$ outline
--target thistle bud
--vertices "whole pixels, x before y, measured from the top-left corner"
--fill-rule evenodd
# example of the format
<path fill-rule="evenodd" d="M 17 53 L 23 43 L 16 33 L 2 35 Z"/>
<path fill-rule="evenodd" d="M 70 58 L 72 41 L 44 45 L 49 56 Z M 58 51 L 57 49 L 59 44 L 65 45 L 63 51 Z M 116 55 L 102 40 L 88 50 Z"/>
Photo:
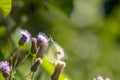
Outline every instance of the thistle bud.
<path fill-rule="evenodd" d="M 65 66 L 65 62 L 61 61 L 57 61 L 56 64 L 54 72 L 51 77 L 52 80 L 58 80 L 59 76 L 61 72 Z"/>
<path fill-rule="evenodd" d="M 37 58 L 31 67 L 31 71 L 33 72 L 37 71 L 39 64 L 42 64 L 42 59 L 41 58 Z"/>
<path fill-rule="evenodd" d="M 37 52 L 37 42 L 36 38 L 32 38 L 32 42 L 31 51 L 32 54 L 36 54 Z"/>
<path fill-rule="evenodd" d="M 18 43 L 20 45 L 18 46 L 23 46 L 25 42 L 29 42 L 31 34 L 30 36 L 30 33 L 26 30 L 21 30 L 20 32 L 22 36 L 21 37 Z"/>

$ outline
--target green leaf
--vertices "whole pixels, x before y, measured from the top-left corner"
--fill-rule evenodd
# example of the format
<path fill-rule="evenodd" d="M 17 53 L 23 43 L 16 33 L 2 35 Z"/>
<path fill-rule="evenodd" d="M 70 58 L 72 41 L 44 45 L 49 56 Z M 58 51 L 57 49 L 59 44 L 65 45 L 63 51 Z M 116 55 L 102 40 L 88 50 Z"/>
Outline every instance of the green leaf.
<path fill-rule="evenodd" d="M 11 8 L 12 1 L 10 0 L 0 0 L 0 20 L 7 16 L 10 12 Z"/>
<path fill-rule="evenodd" d="M 6 29 L 4 26 L 0 26 L 0 38 L 3 38 L 5 35 L 7 30 Z"/>
<path fill-rule="evenodd" d="M 3 76 L 1 70 L 0 72 L 0 80 L 5 80 L 5 78 Z"/>

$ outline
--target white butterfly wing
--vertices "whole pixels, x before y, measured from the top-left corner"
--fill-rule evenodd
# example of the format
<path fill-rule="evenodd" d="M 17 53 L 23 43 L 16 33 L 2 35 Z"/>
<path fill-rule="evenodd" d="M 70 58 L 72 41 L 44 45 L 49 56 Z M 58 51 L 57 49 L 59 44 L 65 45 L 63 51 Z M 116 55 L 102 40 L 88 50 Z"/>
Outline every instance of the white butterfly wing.
<path fill-rule="evenodd" d="M 50 38 L 50 39 L 47 51 L 45 58 L 52 63 L 54 63 L 58 60 L 62 60 L 66 58 L 66 54 L 64 52 L 63 48 L 58 44 L 51 39 L 53 38 Z"/>
<path fill-rule="evenodd" d="M 54 41 L 50 41 L 48 47 L 47 52 L 45 56 L 45 57 L 49 62 L 54 63 L 58 60 L 58 57 L 56 53 L 57 53 L 56 47 L 55 46 L 53 42 Z"/>
<path fill-rule="evenodd" d="M 56 53 L 58 57 L 58 60 L 64 60 L 66 57 L 66 55 L 63 49 L 60 45 L 55 42 L 54 43 L 55 46 L 57 51 L 56 52 L 58 53 Z"/>

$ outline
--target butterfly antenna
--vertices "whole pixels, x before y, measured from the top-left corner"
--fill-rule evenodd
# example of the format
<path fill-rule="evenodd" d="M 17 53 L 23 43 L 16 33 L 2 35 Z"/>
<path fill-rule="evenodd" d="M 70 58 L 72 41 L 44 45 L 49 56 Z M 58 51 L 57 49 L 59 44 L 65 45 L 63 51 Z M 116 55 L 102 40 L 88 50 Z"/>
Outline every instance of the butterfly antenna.
<path fill-rule="evenodd" d="M 48 41 L 51 42 L 53 42 L 53 38 L 52 38 L 54 34 L 54 31 L 53 33 L 49 35 Z"/>

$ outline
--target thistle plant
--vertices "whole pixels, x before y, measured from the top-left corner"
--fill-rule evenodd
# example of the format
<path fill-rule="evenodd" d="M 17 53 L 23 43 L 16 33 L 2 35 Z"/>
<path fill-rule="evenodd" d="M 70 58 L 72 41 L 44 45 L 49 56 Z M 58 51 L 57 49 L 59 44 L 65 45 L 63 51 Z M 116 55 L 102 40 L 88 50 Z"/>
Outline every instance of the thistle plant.
<path fill-rule="evenodd" d="M 24 63 L 26 59 L 30 56 L 32 57 L 31 63 L 32 62 L 30 66 L 29 65 L 30 71 L 29 70 L 28 74 L 24 75 L 23 78 L 25 80 L 29 77 L 32 80 L 34 80 L 34 74 L 38 69 L 39 71 L 38 67 L 39 69 L 40 64 L 42 64 L 42 60 L 46 53 L 47 53 L 47 49 L 49 44 L 49 39 L 47 35 L 46 37 L 46 34 L 42 32 L 39 33 L 37 37 L 38 38 L 32 37 L 31 38 L 31 34 L 26 30 L 22 30 L 20 31 L 21 37 L 18 42 L 19 47 L 14 50 L 13 51 L 10 55 L 10 62 L 8 58 L 8 61 L 1 61 L 0 64 L 0 70 L 3 74 L 4 78 L 6 78 L 6 80 L 12 80 L 16 78 L 14 78 L 15 72 L 17 75 L 17 69 L 19 69 L 22 64 L 23 63 Z M 60 74 L 65 66 L 65 62 L 58 60 L 57 60 L 55 64 L 53 65 L 55 65 L 55 69 L 51 77 L 52 80 L 58 80 L 60 75 Z M 21 48 L 26 44 L 24 43 L 29 43 L 27 42 L 31 43 L 30 50 L 21 60 L 19 60 L 21 53 Z M 18 54 L 15 54 L 16 53 Z"/>
<path fill-rule="evenodd" d="M 20 32 L 21 36 L 20 40 L 18 42 L 19 47 L 12 52 L 9 58 L 10 58 L 10 62 L 9 60 L 7 61 L 1 61 L 0 64 L 0 71 L 1 71 L 3 75 L 6 80 L 12 80 L 16 79 L 14 78 L 15 72 L 17 75 L 17 69 L 19 69 L 22 64 L 23 63 L 24 63 L 26 59 L 30 56 L 32 57 L 31 64 L 29 67 L 29 71 L 28 74 L 27 74 L 22 77 L 24 80 L 28 80 L 29 77 L 32 80 L 34 80 L 35 76 L 34 78 L 34 73 L 38 71 L 40 69 L 38 69 L 43 62 L 43 60 L 42 60 L 44 56 L 46 56 L 47 52 L 53 50 L 52 54 L 51 55 L 49 54 L 47 55 L 48 57 L 48 62 L 50 58 L 55 58 L 50 60 L 53 62 L 54 62 L 55 68 L 53 72 L 53 73 L 50 78 L 52 79 L 50 80 L 59 80 L 60 75 L 66 65 L 66 63 L 61 59 L 65 57 L 65 54 L 63 50 L 57 43 L 53 41 L 51 37 L 49 39 L 49 37 L 44 34 L 46 33 L 40 32 L 37 37 L 38 38 L 32 37 L 31 38 L 31 34 L 26 30 L 21 30 Z M 24 43 L 28 43 L 29 42 L 31 43 L 30 50 L 20 61 L 19 58 L 21 54 L 21 47 L 22 47 L 26 44 Z M 110 80 L 110 78 L 105 78 L 105 79 L 101 76 L 97 76 L 99 77 L 92 79 L 95 80 Z M 15 56 L 16 51 L 17 53 Z"/>

